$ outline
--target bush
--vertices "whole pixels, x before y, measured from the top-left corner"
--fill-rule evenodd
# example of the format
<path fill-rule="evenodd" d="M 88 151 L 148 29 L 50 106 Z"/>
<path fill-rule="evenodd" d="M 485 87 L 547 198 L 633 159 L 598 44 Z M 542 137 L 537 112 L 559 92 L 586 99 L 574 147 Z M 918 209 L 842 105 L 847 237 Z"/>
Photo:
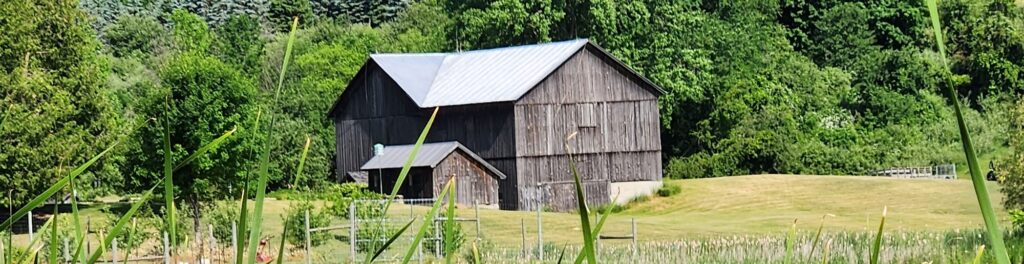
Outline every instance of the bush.
<path fill-rule="evenodd" d="M 221 202 L 216 202 L 214 205 L 207 209 L 206 215 L 208 223 L 213 226 L 213 234 L 215 239 L 219 242 L 225 244 L 229 244 L 233 241 L 232 234 L 232 224 L 237 222 L 239 218 L 238 215 L 239 214 L 238 209 L 240 205 L 238 202 L 230 201 L 223 201 Z"/>
<path fill-rule="evenodd" d="M 303 201 L 298 203 L 293 203 L 289 208 L 284 218 L 284 225 L 287 230 L 285 237 L 290 244 L 305 247 L 306 232 L 305 231 L 305 213 L 309 211 L 309 228 L 318 228 L 330 226 L 330 215 L 323 211 L 317 211 L 311 202 L 307 201 Z M 310 244 L 314 246 L 322 245 L 332 236 L 326 232 L 310 232 Z"/>
<path fill-rule="evenodd" d="M 680 186 L 673 184 L 664 183 L 662 187 L 657 190 L 656 193 L 659 197 L 669 197 L 681 193 L 682 190 Z"/>
<path fill-rule="evenodd" d="M 1009 219 L 1011 223 L 1013 231 L 1017 233 L 1024 232 L 1024 211 L 1018 209 L 1009 210 Z"/>
<path fill-rule="evenodd" d="M 462 225 L 457 221 L 452 229 L 452 247 L 448 248 L 445 242 L 445 235 L 446 235 L 443 220 L 438 225 L 428 228 L 424 238 L 424 244 L 423 242 L 424 249 L 430 252 L 442 252 L 443 257 L 446 250 L 455 253 L 462 247 L 465 242 L 465 235 L 462 229 Z M 440 243 L 436 243 L 436 239 L 440 239 Z M 444 217 L 442 213 L 442 218 Z"/>
<path fill-rule="evenodd" d="M 346 183 L 330 186 L 323 192 L 327 194 L 328 205 L 327 210 L 331 215 L 347 218 L 349 218 L 349 207 L 354 200 L 365 199 L 383 199 L 385 196 L 367 189 L 367 185 L 360 183 Z M 357 215 L 361 218 L 372 218 L 383 215 L 379 205 L 371 203 L 364 203 L 357 208 Z"/>
<path fill-rule="evenodd" d="M 386 221 L 369 220 L 360 224 L 359 225 L 356 234 L 356 250 L 361 253 L 374 252 L 385 243 L 387 239 L 399 229 L 391 225 Z M 428 243 L 424 240 L 424 247 Z"/>

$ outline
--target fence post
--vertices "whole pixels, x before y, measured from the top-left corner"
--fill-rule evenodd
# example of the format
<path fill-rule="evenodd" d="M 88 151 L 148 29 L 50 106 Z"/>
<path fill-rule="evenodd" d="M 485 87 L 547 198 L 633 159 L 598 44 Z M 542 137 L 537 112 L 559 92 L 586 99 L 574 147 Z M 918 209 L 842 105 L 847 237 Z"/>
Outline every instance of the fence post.
<path fill-rule="evenodd" d="M 232 235 L 231 240 L 232 245 L 231 249 L 231 253 L 232 261 L 236 259 L 237 258 L 238 236 L 237 223 L 233 221 L 232 220 L 231 231 Z"/>
<path fill-rule="evenodd" d="M 525 219 L 521 219 L 521 253 L 520 257 L 523 258 L 529 259 L 529 257 L 527 254 L 527 249 L 525 231 L 526 233 L 525 226 Z"/>
<path fill-rule="evenodd" d="M 305 217 L 304 228 L 306 253 L 306 263 L 309 264 L 311 263 L 311 238 L 310 225 L 309 210 L 306 209 L 304 217 Z M 282 256 L 278 256 L 279 258 Z"/>
<path fill-rule="evenodd" d="M 356 236 L 357 232 L 356 233 L 357 223 L 357 217 L 355 207 L 356 200 L 353 200 L 350 204 L 349 208 L 350 230 L 350 238 L 349 236 L 350 244 L 350 256 L 352 263 L 356 263 L 356 248 L 357 240 Z"/>
<path fill-rule="evenodd" d="M 64 246 L 63 255 L 65 259 L 65 262 L 70 262 L 71 260 L 70 251 L 70 242 L 68 237 L 65 237 L 63 243 L 64 241 Z M 0 243 L 0 256 L 3 256 L 2 255 L 2 243 Z M 0 257 L 0 260 L 4 258 Z"/>
<path fill-rule="evenodd" d="M 112 253 L 111 258 L 113 264 L 117 264 L 118 262 L 118 256 L 117 258 L 118 252 L 118 239 L 116 238 L 114 239 L 113 240 L 111 246 L 112 251 L 110 252 Z"/>
<path fill-rule="evenodd" d="M 474 200 L 474 204 L 476 228 L 476 240 L 479 241 L 481 240 L 481 236 L 480 231 L 481 231 L 480 226 L 479 202 L 478 200 Z"/>
<path fill-rule="evenodd" d="M 214 229 L 212 224 L 208 224 L 209 243 L 210 261 L 212 262 L 215 258 L 215 252 L 217 248 L 216 244 L 216 240 L 214 234 Z M 284 239 L 283 236 L 282 239 Z"/>
<path fill-rule="evenodd" d="M 635 218 L 631 218 L 632 244 L 632 260 L 636 261 L 635 260 L 636 257 L 638 252 L 637 237 L 637 230 Z"/>
<path fill-rule="evenodd" d="M 90 230 L 91 230 L 91 218 L 90 216 L 87 220 L 86 228 L 83 240 L 84 240 L 85 246 L 85 252 L 92 252 L 91 249 L 91 243 L 88 238 Z"/>
<path fill-rule="evenodd" d="M 420 240 L 417 245 L 417 247 L 418 263 L 422 264 L 424 259 L 423 256 L 423 246 L 422 248 L 423 242 L 424 241 Z"/>
<path fill-rule="evenodd" d="M 541 214 L 542 208 L 541 203 L 538 203 L 537 210 L 537 237 L 538 243 L 537 247 L 538 251 L 538 260 L 543 261 L 544 257 L 543 244 L 543 237 L 542 218 Z"/>
<path fill-rule="evenodd" d="M 595 251 L 595 256 L 600 256 L 600 247 L 601 241 L 600 236 L 600 232 L 593 234 L 595 239 L 594 249 Z M 601 219 L 601 214 L 597 212 L 595 219 Z"/>
<path fill-rule="evenodd" d="M 163 232 L 163 236 L 164 256 L 163 254 L 165 264 L 171 264 L 170 255 L 170 249 L 168 233 L 166 232 L 167 231 Z"/>
<path fill-rule="evenodd" d="M 31 210 L 30 210 L 27 215 L 28 215 L 28 223 L 29 241 L 35 240 L 34 239 L 34 235 L 33 218 L 33 214 Z"/>
<path fill-rule="evenodd" d="M 439 223 L 435 217 L 434 219 L 430 219 L 433 221 L 434 225 L 434 229 L 435 255 L 439 257 L 443 255 L 441 255 L 441 235 Z"/>

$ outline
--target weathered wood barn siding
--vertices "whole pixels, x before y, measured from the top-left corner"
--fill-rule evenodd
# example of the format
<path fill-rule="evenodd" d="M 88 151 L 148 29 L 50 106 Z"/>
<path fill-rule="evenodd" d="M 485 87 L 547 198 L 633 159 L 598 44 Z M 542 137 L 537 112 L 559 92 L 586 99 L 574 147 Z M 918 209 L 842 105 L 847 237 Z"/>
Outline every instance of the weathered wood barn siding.
<path fill-rule="evenodd" d="M 372 144 L 396 145 L 414 144 L 433 109 L 420 109 L 390 77 L 371 60 L 353 79 L 333 115 L 336 131 L 336 173 L 341 176 L 350 171 L 358 171 L 362 164 L 372 158 Z M 506 175 L 515 175 L 514 111 L 511 103 L 496 103 L 441 107 L 426 142 L 458 141 Z M 507 198 L 501 208 L 506 209 L 516 209 L 517 188 L 513 176 L 500 181 L 499 196 Z"/>
<path fill-rule="evenodd" d="M 440 194 L 449 178 L 453 176 L 457 177 L 456 182 L 456 203 L 460 204 L 469 205 L 476 203 L 491 205 L 498 203 L 498 176 L 488 170 L 481 164 L 467 157 L 461 151 L 456 150 L 435 167 L 433 172 L 435 197 Z"/>
<path fill-rule="evenodd" d="M 339 177 L 350 171 L 358 171 L 362 164 L 372 157 L 372 145 L 378 143 L 393 145 L 413 144 L 425 123 L 426 110 L 420 109 L 391 78 L 370 60 L 353 79 L 341 98 L 338 109 L 332 114 L 335 120 L 336 138 L 336 172 Z"/>
<path fill-rule="evenodd" d="M 589 204 L 609 203 L 609 183 L 628 181 L 655 181 L 661 179 L 661 148 L 657 103 L 657 96 L 646 88 L 641 82 L 591 46 L 586 46 L 515 104 L 516 166 L 518 170 L 519 210 L 531 210 L 543 205 L 556 210 L 576 207 L 576 196 L 563 194 L 573 192 L 565 145 L 567 136 L 576 132 L 575 140 L 569 141 L 570 150 L 574 155 L 579 173 L 584 183 Z"/>

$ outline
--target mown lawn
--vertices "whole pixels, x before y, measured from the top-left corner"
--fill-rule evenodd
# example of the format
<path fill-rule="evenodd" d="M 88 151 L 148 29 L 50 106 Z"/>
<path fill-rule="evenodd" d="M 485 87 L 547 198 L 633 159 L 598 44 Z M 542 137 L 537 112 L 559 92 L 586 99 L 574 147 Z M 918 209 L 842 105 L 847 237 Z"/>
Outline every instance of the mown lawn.
<path fill-rule="evenodd" d="M 760 234 L 780 234 L 786 232 L 794 220 L 798 220 L 798 228 L 808 231 L 817 228 L 822 215 L 830 214 L 825 226 L 826 231 L 872 231 L 876 229 L 882 208 L 888 206 L 887 232 L 914 231 L 948 231 L 980 228 L 981 218 L 970 181 L 946 180 L 897 179 L 877 177 L 784 175 L 756 175 L 705 179 L 675 180 L 668 182 L 682 187 L 682 193 L 672 197 L 658 197 L 646 202 L 635 204 L 625 211 L 610 216 L 603 233 L 607 235 L 625 235 L 629 233 L 631 219 L 636 219 L 640 241 L 672 241 L 686 238 Z M 519 248 L 522 242 L 521 223 L 525 223 L 527 245 L 535 248 L 537 239 L 536 212 L 520 212 L 480 209 L 482 238 L 498 246 Z M 577 243 L 580 239 L 578 214 L 545 212 L 541 215 L 544 223 L 543 241 L 556 245 Z M 264 227 L 264 236 L 274 236 L 270 244 L 276 246 L 282 230 L 282 216 L 291 202 L 273 200 L 266 203 Z M 334 231 L 338 238 L 314 249 L 314 253 L 324 259 L 348 258 L 347 231 Z M 105 217 L 96 207 L 83 210 L 83 216 L 93 219 L 101 219 Z M 989 185 L 997 210 L 1001 210 L 1001 196 L 995 183 Z M 410 216 L 410 207 L 396 203 L 392 214 Z M 468 238 L 475 236 L 474 223 L 463 223 Z M 472 217 L 475 211 L 471 208 L 459 208 L 459 216 Z M 413 216 L 426 213 L 427 207 L 416 206 L 411 208 Z M 27 243 L 27 235 L 18 235 L 18 244 Z M 348 223 L 343 219 L 336 219 L 336 224 Z M 395 249 L 405 250 L 403 245 Z"/>

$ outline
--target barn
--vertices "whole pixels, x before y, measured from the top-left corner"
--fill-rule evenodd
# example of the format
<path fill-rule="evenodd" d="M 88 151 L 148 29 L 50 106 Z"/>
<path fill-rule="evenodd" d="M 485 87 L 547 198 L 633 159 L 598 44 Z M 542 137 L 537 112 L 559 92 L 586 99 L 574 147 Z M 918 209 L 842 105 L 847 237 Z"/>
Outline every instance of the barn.
<path fill-rule="evenodd" d="M 568 154 L 572 153 L 585 188 L 589 205 L 609 203 L 616 196 L 621 203 L 635 196 L 648 194 L 661 185 L 662 171 L 658 100 L 663 91 L 647 79 L 627 67 L 603 49 L 585 39 L 550 43 L 451 53 L 401 54 L 372 54 L 331 107 L 328 116 L 334 121 L 336 132 L 336 169 L 341 181 L 348 175 L 365 175 L 364 165 L 373 158 L 373 145 L 413 145 L 435 106 L 440 111 L 425 142 L 457 142 L 505 175 L 498 182 L 498 202 L 503 210 L 532 210 L 543 207 L 558 210 L 575 208 L 574 190 Z"/>

